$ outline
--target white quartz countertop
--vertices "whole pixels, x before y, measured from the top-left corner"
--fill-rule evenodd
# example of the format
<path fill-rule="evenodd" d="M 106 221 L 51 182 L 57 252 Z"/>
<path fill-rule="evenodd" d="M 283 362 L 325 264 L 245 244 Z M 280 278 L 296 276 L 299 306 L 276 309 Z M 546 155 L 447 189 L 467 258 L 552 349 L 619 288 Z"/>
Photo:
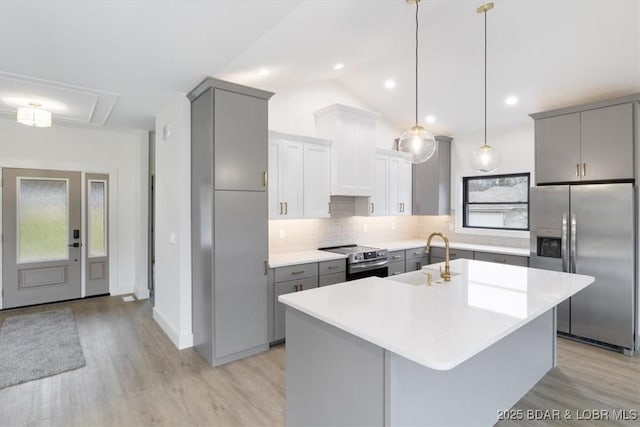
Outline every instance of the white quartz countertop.
<path fill-rule="evenodd" d="M 449 370 L 464 362 L 595 281 L 593 277 L 471 260 L 459 259 L 451 262 L 452 281 L 444 284 L 426 285 L 426 272 L 432 272 L 434 279 L 439 278 L 437 271 L 440 264 L 425 266 L 422 271 L 411 272 L 385 279 L 374 277 L 279 296 L 279 301 L 318 319 L 426 367 L 438 370 Z"/>
<path fill-rule="evenodd" d="M 455 249 L 486 252 L 509 255 L 524 256 L 529 256 L 529 249 L 501 246 L 466 243 L 450 242 L 450 248 Z M 384 249 L 391 251 L 403 250 L 420 247 L 424 247 L 426 244 L 426 238 L 424 239 L 412 239 L 399 241 L 377 242 L 364 244 L 368 246 Z M 444 247 L 444 242 L 438 238 L 434 238 L 432 241 L 432 246 L 439 247 Z"/>
<path fill-rule="evenodd" d="M 281 267 L 306 263 L 327 261 L 347 258 L 347 255 L 317 250 L 294 252 L 269 255 L 269 267 L 272 268 Z"/>

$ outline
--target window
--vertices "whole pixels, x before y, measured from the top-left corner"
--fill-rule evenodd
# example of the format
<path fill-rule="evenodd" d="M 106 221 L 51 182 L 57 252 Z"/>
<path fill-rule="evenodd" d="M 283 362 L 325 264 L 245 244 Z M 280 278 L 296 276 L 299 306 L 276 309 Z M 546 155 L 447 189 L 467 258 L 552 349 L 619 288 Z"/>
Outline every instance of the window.
<path fill-rule="evenodd" d="M 463 177 L 463 227 L 472 228 L 515 230 L 529 231 L 529 191 L 530 173 L 524 173 L 516 174 L 469 177 Z"/>

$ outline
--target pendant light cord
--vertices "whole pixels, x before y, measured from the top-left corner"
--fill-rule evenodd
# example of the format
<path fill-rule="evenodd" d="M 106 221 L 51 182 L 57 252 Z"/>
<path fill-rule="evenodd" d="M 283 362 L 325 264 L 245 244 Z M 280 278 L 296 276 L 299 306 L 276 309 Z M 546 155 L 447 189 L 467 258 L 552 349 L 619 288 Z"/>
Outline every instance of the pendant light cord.
<path fill-rule="evenodd" d="M 415 49 L 415 109 L 415 126 L 418 127 L 418 59 L 418 55 L 419 49 L 418 51 L 419 39 L 418 37 L 419 27 L 418 13 L 419 9 L 419 1 L 421 0 L 416 0 L 416 13 L 415 17 L 416 23 Z"/>
<path fill-rule="evenodd" d="M 487 146 L 487 9 L 484 12 L 484 145 Z"/>

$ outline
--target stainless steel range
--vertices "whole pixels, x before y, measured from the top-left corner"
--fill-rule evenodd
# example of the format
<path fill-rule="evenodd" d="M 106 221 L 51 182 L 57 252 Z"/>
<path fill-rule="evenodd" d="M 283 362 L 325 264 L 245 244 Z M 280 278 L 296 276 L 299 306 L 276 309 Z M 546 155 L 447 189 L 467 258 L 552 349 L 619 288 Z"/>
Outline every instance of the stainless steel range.
<path fill-rule="evenodd" d="M 347 255 L 347 269 L 346 280 L 349 281 L 371 276 L 384 277 L 388 277 L 388 261 L 387 250 L 350 244 L 342 246 L 319 248 L 321 250 Z"/>

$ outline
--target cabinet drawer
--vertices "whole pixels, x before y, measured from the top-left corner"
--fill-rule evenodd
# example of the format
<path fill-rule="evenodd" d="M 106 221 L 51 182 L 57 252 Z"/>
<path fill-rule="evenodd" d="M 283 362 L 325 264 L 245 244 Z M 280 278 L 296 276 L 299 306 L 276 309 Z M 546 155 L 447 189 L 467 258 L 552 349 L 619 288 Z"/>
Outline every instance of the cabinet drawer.
<path fill-rule="evenodd" d="M 318 263 L 308 263 L 306 264 L 302 264 L 290 266 L 283 267 L 279 267 L 275 269 L 275 282 L 283 282 L 293 280 L 297 280 L 312 277 L 316 277 L 318 274 Z"/>
<path fill-rule="evenodd" d="M 342 272 L 330 274 L 322 275 L 319 276 L 319 286 L 324 286 L 345 282 L 346 280 L 346 272 Z"/>
<path fill-rule="evenodd" d="M 520 266 L 528 266 L 528 257 L 511 255 L 500 254 L 483 252 L 474 252 L 474 259 L 484 261 Z"/>
<path fill-rule="evenodd" d="M 417 248 L 409 249 L 405 250 L 405 258 L 407 261 L 411 259 L 421 258 L 425 256 L 425 247 L 421 247 Z"/>
<path fill-rule="evenodd" d="M 450 259 L 452 260 L 460 258 L 474 259 L 474 252 L 468 250 L 450 249 Z M 431 247 L 431 253 L 433 257 L 445 258 L 445 249 L 438 247 Z"/>
<path fill-rule="evenodd" d="M 420 257 L 422 258 L 407 259 L 405 264 L 405 268 L 406 272 L 416 271 L 421 269 L 424 266 L 429 264 L 429 257 L 425 255 L 426 256 Z"/>
<path fill-rule="evenodd" d="M 405 273 L 405 264 L 404 260 L 399 262 L 394 262 L 389 264 L 388 267 L 388 275 L 391 276 L 400 274 Z"/>
<path fill-rule="evenodd" d="M 400 262 L 404 263 L 405 259 L 405 251 L 392 251 L 394 252 L 389 252 L 388 255 L 389 263 L 393 263 Z"/>
<path fill-rule="evenodd" d="M 339 260 L 324 261 L 319 263 L 319 274 L 324 275 L 338 273 L 346 271 L 346 259 L 337 259 Z"/>

